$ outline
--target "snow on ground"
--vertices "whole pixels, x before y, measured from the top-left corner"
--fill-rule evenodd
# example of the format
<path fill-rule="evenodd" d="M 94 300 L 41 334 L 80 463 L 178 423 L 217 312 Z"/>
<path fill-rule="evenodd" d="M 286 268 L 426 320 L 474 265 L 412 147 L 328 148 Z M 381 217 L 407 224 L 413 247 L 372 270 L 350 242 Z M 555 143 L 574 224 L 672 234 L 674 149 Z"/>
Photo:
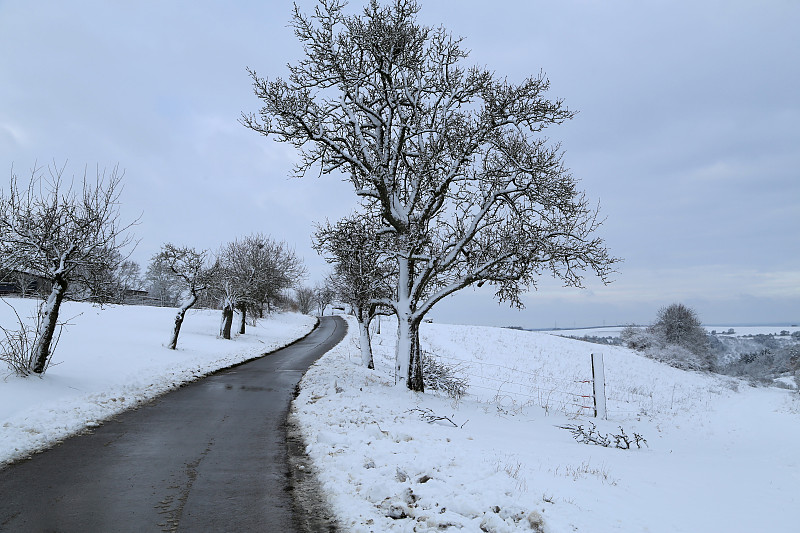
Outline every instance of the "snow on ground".
<path fill-rule="evenodd" d="M 609 336 L 613 337 L 617 337 L 626 326 L 604 326 L 602 327 L 579 328 L 571 329 L 538 330 L 544 333 L 548 333 L 568 337 L 581 337 L 586 335 L 591 336 L 605 337 Z"/>
<path fill-rule="evenodd" d="M 784 331 L 790 334 L 800 331 L 800 326 L 794 325 L 789 326 L 785 325 L 736 326 L 730 325 L 703 325 L 707 332 L 715 331 L 719 334 L 723 334 L 731 329 L 735 330 L 733 336 L 758 335 L 779 335 Z M 568 329 L 544 330 L 544 332 L 567 337 L 581 337 L 586 335 L 590 336 L 605 337 L 617 337 L 626 326 L 605 326 L 599 327 Z"/>
<path fill-rule="evenodd" d="M 375 336 L 376 371 L 361 368 L 356 325 L 351 321 L 347 339 L 308 370 L 293 409 L 305 432 L 307 447 L 342 528 L 351 531 L 460 531 L 633 532 L 711 532 L 798 531 L 796 510 L 800 504 L 800 459 L 796 444 L 800 438 L 800 395 L 792 391 L 751 387 L 734 379 L 673 369 L 623 348 L 594 345 L 547 334 L 495 328 L 426 324 L 422 331 L 422 348 L 461 368 L 470 380 L 469 394 L 457 402 L 436 393 L 417 394 L 392 386 L 393 328 L 383 324 L 383 335 Z M 578 443 L 562 425 L 588 426 L 593 421 L 602 433 L 638 433 L 648 441 L 642 449 L 623 450 Z M 604 355 L 609 413 L 608 420 L 591 419 L 589 390 L 591 352 Z M 443 418 L 430 424 L 424 420 L 434 415 Z"/>
<path fill-rule="evenodd" d="M 0 362 L 0 464 L 23 457 L 145 401 L 218 369 L 230 366 L 283 346 L 308 333 L 317 322 L 313 317 L 291 313 L 275 315 L 258 321 L 257 327 L 248 326 L 246 334 L 228 341 L 218 338 L 220 311 L 189 310 L 181 331 L 176 352 L 164 347 L 171 334 L 176 309 L 138 306 L 111 306 L 104 309 L 81 303 L 64 302 L 60 318 L 68 321 L 54 355 L 52 364 L 43 377 L 20 378 L 9 374 Z M 24 320 L 34 312 L 35 300 L 7 299 Z M 0 302 L 0 325 L 14 329 L 17 324 L 12 309 Z"/>

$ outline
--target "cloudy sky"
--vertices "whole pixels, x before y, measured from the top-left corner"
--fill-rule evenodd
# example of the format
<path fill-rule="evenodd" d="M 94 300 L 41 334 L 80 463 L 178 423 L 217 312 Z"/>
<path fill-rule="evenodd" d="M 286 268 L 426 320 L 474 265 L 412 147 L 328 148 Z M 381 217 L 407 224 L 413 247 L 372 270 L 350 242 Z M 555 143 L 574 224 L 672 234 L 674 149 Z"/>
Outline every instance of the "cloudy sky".
<path fill-rule="evenodd" d="M 514 81 L 543 70 L 551 80 L 551 94 L 579 112 L 574 120 L 547 133 L 566 150 L 565 161 L 607 219 L 601 232 L 613 254 L 625 259 L 610 286 L 589 279 L 585 290 L 565 289 L 545 279 L 527 298 L 522 312 L 492 302 L 490 293 L 470 289 L 439 304 L 432 314 L 436 321 L 531 327 L 557 327 L 649 322 L 659 307 L 679 300 L 694 307 L 707 324 L 785 322 L 800 323 L 800 33 L 800 3 L 793 0 L 656 0 L 652 1 L 502 0 L 422 0 L 421 20 L 428 25 L 442 25 L 466 39 L 470 63 L 484 65 Z M 288 179 L 296 153 L 239 125 L 239 114 L 259 109 L 244 67 L 250 66 L 263 76 L 285 75 L 285 64 L 300 58 L 301 50 L 288 26 L 290 1 L 218 1 L 0 0 L 0 176 L 25 175 L 34 164 L 68 163 L 70 174 L 118 165 L 125 170 L 124 217 L 142 217 L 134 232 L 141 241 L 133 257 L 144 266 L 164 241 L 211 249 L 242 235 L 260 231 L 292 244 L 309 267 L 311 284 L 324 276 L 326 267 L 309 246 L 313 222 L 342 217 L 356 205 L 350 186 L 334 177 Z M 298 4 L 307 12 L 314 2 L 303 0 Z"/>

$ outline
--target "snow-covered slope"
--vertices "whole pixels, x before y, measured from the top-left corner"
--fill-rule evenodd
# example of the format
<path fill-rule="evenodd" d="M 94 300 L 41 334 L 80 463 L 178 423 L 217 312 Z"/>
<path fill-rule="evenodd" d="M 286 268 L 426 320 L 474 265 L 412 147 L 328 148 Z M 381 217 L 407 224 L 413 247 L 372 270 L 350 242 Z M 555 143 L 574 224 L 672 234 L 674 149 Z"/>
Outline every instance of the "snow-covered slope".
<path fill-rule="evenodd" d="M 113 306 L 102 309 L 86 304 L 64 302 L 60 316 L 68 322 L 54 355 L 52 364 L 43 377 L 21 378 L 7 374 L 5 366 L 0 362 L 0 464 L 29 454 L 122 411 L 213 371 L 238 363 L 285 345 L 307 334 L 317 322 L 313 317 L 296 314 L 277 315 L 259 321 L 257 327 L 248 327 L 246 334 L 231 340 L 218 339 L 219 311 L 190 310 L 183 324 L 176 352 L 163 347 L 170 337 L 175 309 L 129 306 Z M 35 300 L 9 299 L 23 319 L 33 313 Z M 11 308 L 0 303 L 0 326 L 15 328 L 16 319 Z"/>
<path fill-rule="evenodd" d="M 422 329 L 423 348 L 452 364 L 458 364 L 470 380 L 469 394 L 458 402 L 434 393 L 416 394 L 392 386 L 393 328 L 383 324 L 383 335 L 376 336 L 376 371 L 361 368 L 354 324 L 349 337 L 308 371 L 293 409 L 305 431 L 309 451 L 343 529 L 353 531 L 462 531 L 633 532 L 713 532 L 798 531 L 795 510 L 800 502 L 800 458 L 796 444 L 800 438 L 800 396 L 793 391 L 753 388 L 728 378 L 681 371 L 644 358 L 627 349 L 594 345 L 546 334 L 493 328 L 429 324 Z M 649 446 L 623 450 L 578 443 L 562 426 L 587 426 L 594 421 L 600 433 L 639 433 Z M 609 420 L 592 419 L 590 392 L 590 353 L 605 356 Z"/>

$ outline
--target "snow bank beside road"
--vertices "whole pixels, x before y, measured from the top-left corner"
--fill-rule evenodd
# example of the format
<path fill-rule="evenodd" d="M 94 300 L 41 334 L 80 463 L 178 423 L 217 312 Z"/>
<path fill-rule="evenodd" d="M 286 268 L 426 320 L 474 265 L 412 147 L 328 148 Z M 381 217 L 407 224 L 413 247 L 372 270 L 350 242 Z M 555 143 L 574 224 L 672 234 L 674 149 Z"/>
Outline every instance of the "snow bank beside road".
<path fill-rule="evenodd" d="M 219 311 L 190 310 L 183 324 L 176 352 L 163 347 L 170 337 L 175 309 L 138 306 L 113 306 L 102 309 L 87 304 L 64 302 L 60 316 L 69 321 L 56 350 L 51 366 L 43 377 L 21 378 L 6 374 L 0 381 L 0 464 L 20 458 L 123 411 L 216 370 L 242 362 L 286 345 L 310 332 L 316 323 L 314 318 L 293 313 L 275 315 L 259 321 L 256 327 L 248 326 L 246 334 L 227 341 L 217 338 Z M 35 300 L 9 299 L 23 319 L 34 311 Z M 0 304 L 0 325 L 14 329 L 16 319 L 8 306 Z"/>
<path fill-rule="evenodd" d="M 302 426 L 309 454 L 315 462 L 317 473 L 344 530 L 357 532 L 408 531 L 439 531 L 452 527 L 469 531 L 531 531 L 531 524 L 539 524 L 541 505 L 531 506 L 516 496 L 518 482 L 506 473 L 507 464 L 495 462 L 496 455 L 473 438 L 474 431 L 488 431 L 487 420 L 496 426 L 499 421 L 490 415 L 475 423 L 466 419 L 483 414 L 473 410 L 461 410 L 451 418 L 457 425 L 466 423 L 463 429 L 448 422 L 428 424 L 420 416 L 431 410 L 448 416 L 454 411 L 447 400 L 431 395 L 418 395 L 392 386 L 390 376 L 384 371 L 371 372 L 359 366 L 358 326 L 350 319 L 346 339 L 309 369 L 301 383 L 301 390 L 292 407 Z M 375 362 L 385 366 L 385 357 Z"/>

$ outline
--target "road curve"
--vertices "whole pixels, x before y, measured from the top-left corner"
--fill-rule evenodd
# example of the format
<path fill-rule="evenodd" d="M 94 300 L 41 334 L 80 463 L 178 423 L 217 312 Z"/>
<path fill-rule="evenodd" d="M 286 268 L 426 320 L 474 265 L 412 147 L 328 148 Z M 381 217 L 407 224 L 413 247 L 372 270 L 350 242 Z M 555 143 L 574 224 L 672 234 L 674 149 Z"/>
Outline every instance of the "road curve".
<path fill-rule="evenodd" d="M 167 394 L 135 410 L 123 413 L 88 433 L 68 439 L 63 443 L 28 460 L 0 469 L 0 531 L 27 532 L 139 532 L 177 531 L 198 532 L 232 531 L 297 532 L 288 477 L 287 449 L 284 426 L 295 386 L 309 365 L 344 338 L 346 323 L 339 317 L 323 317 L 317 329 L 300 341 L 267 356 L 218 373 Z"/>

